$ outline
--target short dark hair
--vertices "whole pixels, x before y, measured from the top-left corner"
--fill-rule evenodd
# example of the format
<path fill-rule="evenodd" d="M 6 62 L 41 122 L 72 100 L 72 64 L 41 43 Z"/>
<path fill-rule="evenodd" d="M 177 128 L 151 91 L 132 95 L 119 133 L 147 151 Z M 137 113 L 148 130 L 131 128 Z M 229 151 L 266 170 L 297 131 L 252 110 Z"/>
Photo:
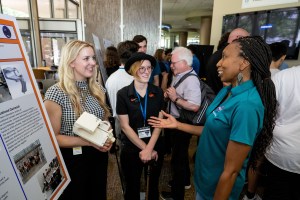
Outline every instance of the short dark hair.
<path fill-rule="evenodd" d="M 117 50 L 117 48 L 113 46 L 110 46 L 106 48 L 105 55 L 106 58 L 104 62 L 104 66 L 107 68 L 113 67 L 115 66 L 119 66 L 120 64 L 120 60 Z"/>
<path fill-rule="evenodd" d="M 171 54 L 172 50 L 171 48 L 167 48 L 169 49 L 165 49 L 165 55 Z"/>
<path fill-rule="evenodd" d="M 138 51 L 139 47 L 139 46 L 136 42 L 127 40 L 123 42 L 120 42 L 117 47 L 118 54 L 121 62 L 123 64 L 125 64 L 129 58 L 130 58 L 132 54 Z"/>
<path fill-rule="evenodd" d="M 228 42 L 227 43 L 230 33 L 231 32 L 227 32 L 225 33 L 221 36 L 221 37 L 217 46 L 217 50 L 219 50 L 227 46 Z"/>
<path fill-rule="evenodd" d="M 272 60 L 276 62 L 277 61 L 283 56 L 287 54 L 287 45 L 282 42 L 275 42 L 269 45 L 272 53 Z"/>
<path fill-rule="evenodd" d="M 141 35 L 135 35 L 133 39 L 134 42 L 139 43 L 145 41 L 146 41 L 147 44 L 147 40 L 145 36 Z"/>

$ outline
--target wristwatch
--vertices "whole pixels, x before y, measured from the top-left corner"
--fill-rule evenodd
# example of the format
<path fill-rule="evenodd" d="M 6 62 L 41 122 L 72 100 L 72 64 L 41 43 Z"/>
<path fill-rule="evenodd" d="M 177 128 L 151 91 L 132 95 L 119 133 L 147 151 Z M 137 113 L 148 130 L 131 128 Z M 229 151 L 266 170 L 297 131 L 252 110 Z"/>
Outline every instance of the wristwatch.
<path fill-rule="evenodd" d="M 181 98 L 177 97 L 174 102 L 174 103 L 178 103 L 176 102 Z"/>

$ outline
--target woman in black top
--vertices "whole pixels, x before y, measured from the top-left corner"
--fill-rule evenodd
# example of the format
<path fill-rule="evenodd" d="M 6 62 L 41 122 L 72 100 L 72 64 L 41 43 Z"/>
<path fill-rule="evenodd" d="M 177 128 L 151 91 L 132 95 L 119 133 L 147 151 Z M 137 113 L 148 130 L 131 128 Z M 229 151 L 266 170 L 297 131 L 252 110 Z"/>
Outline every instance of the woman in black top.
<path fill-rule="evenodd" d="M 148 125 L 147 119 L 152 115 L 159 116 L 159 113 L 163 106 L 163 91 L 158 87 L 148 83 L 153 67 L 156 63 L 155 59 L 151 56 L 143 53 L 136 53 L 129 59 L 125 65 L 125 70 L 129 73 L 134 76 L 134 80 L 130 85 L 123 88 L 117 93 L 117 104 L 116 109 L 120 122 L 122 130 L 121 138 L 122 142 L 120 158 L 125 180 L 125 200 L 140 200 L 140 180 L 143 168 L 152 160 L 155 160 L 154 164 L 151 164 L 151 170 L 149 182 L 149 191 L 148 200 L 158 200 L 158 184 L 163 158 L 161 140 L 159 136 L 161 129 L 157 128 L 153 128 Z"/>

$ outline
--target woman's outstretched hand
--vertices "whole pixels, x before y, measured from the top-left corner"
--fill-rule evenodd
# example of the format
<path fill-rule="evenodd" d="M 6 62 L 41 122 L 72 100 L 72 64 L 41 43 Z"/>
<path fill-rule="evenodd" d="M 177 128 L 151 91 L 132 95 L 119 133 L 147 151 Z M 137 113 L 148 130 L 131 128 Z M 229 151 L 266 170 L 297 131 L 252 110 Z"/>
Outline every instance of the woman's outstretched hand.
<path fill-rule="evenodd" d="M 161 112 L 165 118 L 166 119 L 162 119 L 157 117 L 151 116 L 149 120 L 148 118 L 148 124 L 154 127 L 155 128 L 165 128 L 176 129 L 178 126 L 178 122 L 172 115 L 168 114 L 163 111 L 161 111 Z"/>

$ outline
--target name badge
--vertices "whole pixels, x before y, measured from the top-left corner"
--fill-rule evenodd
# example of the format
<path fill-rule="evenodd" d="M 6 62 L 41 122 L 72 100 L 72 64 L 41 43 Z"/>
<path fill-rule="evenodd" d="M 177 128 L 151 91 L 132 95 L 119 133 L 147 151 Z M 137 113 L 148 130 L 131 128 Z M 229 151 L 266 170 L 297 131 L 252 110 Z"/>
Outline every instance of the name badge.
<path fill-rule="evenodd" d="M 149 126 L 145 127 L 142 127 L 137 129 L 139 138 L 146 138 L 151 137 L 151 131 Z"/>
<path fill-rule="evenodd" d="M 73 155 L 81 155 L 82 153 L 82 147 L 73 147 Z"/>

